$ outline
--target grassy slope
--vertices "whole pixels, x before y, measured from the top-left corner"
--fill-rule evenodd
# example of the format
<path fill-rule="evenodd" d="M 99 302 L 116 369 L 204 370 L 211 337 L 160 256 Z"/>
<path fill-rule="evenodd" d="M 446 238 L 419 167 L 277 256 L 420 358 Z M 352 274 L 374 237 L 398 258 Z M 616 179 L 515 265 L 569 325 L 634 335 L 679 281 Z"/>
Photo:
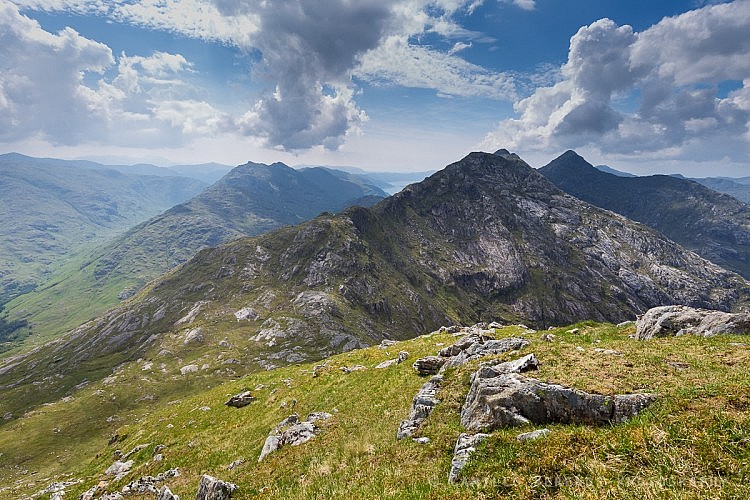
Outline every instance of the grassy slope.
<path fill-rule="evenodd" d="M 522 352 L 535 352 L 542 365 L 536 377 L 600 393 L 658 392 L 661 401 L 626 425 L 596 427 L 552 425 L 553 434 L 537 442 L 517 443 L 515 435 L 531 428 L 498 431 L 481 446 L 457 487 L 446 484 L 452 449 L 460 429 L 459 412 L 474 364 L 448 373 L 439 397 L 442 401 L 421 431 L 432 440 L 426 446 L 394 439 L 399 422 L 405 418 L 413 395 L 424 381 L 409 367 L 414 358 L 432 353 L 455 340 L 449 335 L 422 336 L 383 350 L 375 347 L 331 357 L 318 378 L 311 377 L 312 365 L 298 365 L 257 373 L 204 390 L 197 390 L 207 371 L 182 377 L 183 383 L 174 384 L 176 360 L 165 360 L 166 375 L 143 370 L 143 361 L 120 366 L 110 380 L 83 388 L 66 401 L 42 407 L 13 422 L 0 425 L 0 480 L 0 496 L 18 497 L 39 490 L 64 473 L 86 481 L 68 491 L 72 498 L 97 482 L 116 448 L 126 452 L 142 442 L 152 444 L 135 456 L 136 468 L 127 478 L 110 486 L 118 488 L 134 478 L 180 466 L 182 476 L 167 483 L 182 498 L 193 498 L 200 475 L 207 472 L 240 485 L 234 498 L 249 498 L 259 495 L 281 498 L 494 498 L 501 494 L 517 498 L 559 497 L 564 498 L 741 498 L 750 495 L 747 479 L 750 468 L 750 355 L 745 338 L 725 336 L 708 339 L 688 337 L 639 342 L 627 338 L 634 329 L 584 323 L 578 336 L 558 329 L 553 343 L 541 342 L 542 332 L 526 335 L 533 343 Z M 335 417 L 322 424 L 323 434 L 307 444 L 278 451 L 261 464 L 255 463 L 268 431 L 291 412 L 281 405 L 297 399 L 296 411 L 303 416 L 312 411 L 330 411 Z M 222 405 L 229 395 L 259 386 L 254 404 L 239 410 Z M 402 349 L 411 353 L 409 362 L 380 371 L 373 368 L 380 361 L 394 357 Z M 149 462 L 155 444 L 167 445 L 164 462 Z M 369 369 L 344 375 L 339 367 L 363 364 Z M 618 349 L 623 357 L 594 353 L 593 347 Z M 498 337 L 521 334 L 520 327 L 498 329 Z M 246 463 L 229 472 L 225 466 L 241 457 Z M 106 443 L 115 432 L 121 437 L 114 445 Z M 688 364 L 684 369 L 674 368 L 673 362 Z"/>

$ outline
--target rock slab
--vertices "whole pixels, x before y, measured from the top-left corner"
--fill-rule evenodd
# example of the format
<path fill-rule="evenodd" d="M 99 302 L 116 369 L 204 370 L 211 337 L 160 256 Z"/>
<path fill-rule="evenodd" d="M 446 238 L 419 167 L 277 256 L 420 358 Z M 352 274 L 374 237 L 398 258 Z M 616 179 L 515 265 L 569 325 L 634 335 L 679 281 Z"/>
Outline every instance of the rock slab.
<path fill-rule="evenodd" d="M 476 445 L 488 437 L 489 434 L 478 433 L 473 435 L 465 433 L 461 433 L 458 438 L 455 447 L 448 479 L 449 483 L 457 483 L 460 477 L 460 471 L 466 464 L 470 456 L 476 449 Z"/>
<path fill-rule="evenodd" d="M 231 397 L 230 399 L 225 402 L 225 405 L 236 408 L 241 408 L 250 404 L 255 398 L 252 396 L 250 391 L 245 391 Z"/>
<path fill-rule="evenodd" d="M 636 338 L 640 340 L 646 340 L 657 337 L 679 336 L 688 334 L 708 337 L 723 334 L 750 334 L 750 313 L 730 313 L 714 310 L 701 309 L 678 305 L 657 307 L 650 309 L 636 320 Z"/>
<path fill-rule="evenodd" d="M 485 378 L 476 372 L 461 412 L 461 423 L 467 430 L 484 431 L 529 424 L 563 423 L 570 424 L 593 424 L 620 423 L 635 415 L 652 403 L 657 397 L 652 394 L 637 394 L 608 396 L 589 393 L 555 384 L 550 384 L 515 373 L 503 374 Z"/>
<path fill-rule="evenodd" d="M 258 460 L 259 463 L 271 453 L 286 445 L 296 446 L 304 443 L 315 437 L 319 432 L 319 428 L 314 424 L 318 421 L 332 418 L 332 414 L 325 412 L 316 412 L 308 415 L 305 421 L 300 422 L 299 417 L 296 413 L 291 415 L 285 419 L 270 433 L 265 442 Z"/>
<path fill-rule="evenodd" d="M 441 375 L 435 375 L 421 387 L 413 399 L 411 407 L 407 419 L 401 422 L 397 434 L 397 439 L 401 439 L 413 436 L 423 421 L 427 418 L 434 408 L 440 401 L 436 396 L 443 379 Z"/>

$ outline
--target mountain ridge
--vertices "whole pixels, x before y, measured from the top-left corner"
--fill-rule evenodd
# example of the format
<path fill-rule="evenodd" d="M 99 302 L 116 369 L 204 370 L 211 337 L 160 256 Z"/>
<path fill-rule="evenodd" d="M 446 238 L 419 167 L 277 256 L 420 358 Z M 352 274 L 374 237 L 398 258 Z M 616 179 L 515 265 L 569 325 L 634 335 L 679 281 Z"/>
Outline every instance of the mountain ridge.
<path fill-rule="evenodd" d="M 693 180 L 664 175 L 641 177 L 620 177 L 600 171 L 572 150 L 567 152 L 538 170 L 563 190 L 583 200 L 650 226 L 689 249 L 712 261 L 746 277 L 750 277 L 750 207 L 729 195 L 718 193 Z"/>
<path fill-rule="evenodd" d="M 404 339 L 446 324 L 501 320 L 543 327 L 584 319 L 623 321 L 655 305 L 674 303 L 725 310 L 742 306 L 748 299 L 748 282 L 686 250 L 652 230 L 565 194 L 523 161 L 485 153 L 475 153 L 370 208 L 352 207 L 338 215 L 322 214 L 309 222 L 200 251 L 195 257 L 153 283 L 128 302 L 67 335 L 32 352 L 0 362 L 0 385 L 6 394 L 0 412 L 18 413 L 22 408 L 60 397 L 82 382 L 102 379 L 118 364 L 140 358 L 157 360 L 170 366 L 205 365 L 214 378 L 228 376 L 219 345 L 231 345 L 232 373 L 239 374 L 318 359 L 335 353 L 378 343 L 385 338 Z M 44 378 L 50 369 L 58 376 Z"/>

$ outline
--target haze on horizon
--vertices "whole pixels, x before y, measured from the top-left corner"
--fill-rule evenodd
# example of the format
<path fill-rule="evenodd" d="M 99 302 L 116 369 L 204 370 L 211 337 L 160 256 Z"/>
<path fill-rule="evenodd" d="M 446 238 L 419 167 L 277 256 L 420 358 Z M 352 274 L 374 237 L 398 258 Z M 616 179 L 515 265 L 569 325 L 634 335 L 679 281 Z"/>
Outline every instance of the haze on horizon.
<path fill-rule="evenodd" d="M 159 164 L 219 162 L 233 166 L 250 161 L 354 166 L 370 170 L 433 171 L 473 150 L 511 149 L 534 166 L 541 166 L 567 149 L 574 149 L 591 162 L 642 175 L 677 172 L 692 176 L 750 176 L 750 0 L 721 1 L 515 0 L 282 0 L 273 2 L 210 0 L 0 0 L 0 153 L 14 151 L 33 156 L 100 159 L 110 163 L 149 162 Z"/>

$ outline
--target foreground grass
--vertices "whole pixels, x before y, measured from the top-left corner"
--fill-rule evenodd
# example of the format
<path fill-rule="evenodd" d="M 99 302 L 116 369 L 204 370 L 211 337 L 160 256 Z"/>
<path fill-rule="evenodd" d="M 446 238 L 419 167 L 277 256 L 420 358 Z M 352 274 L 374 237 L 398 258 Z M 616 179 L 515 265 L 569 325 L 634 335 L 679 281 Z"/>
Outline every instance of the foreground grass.
<path fill-rule="evenodd" d="M 514 437 L 533 427 L 496 431 L 476 452 L 457 486 L 446 483 L 453 447 L 460 431 L 459 413 L 475 363 L 449 372 L 439 396 L 442 401 L 420 431 L 432 440 L 426 445 L 394 440 L 399 422 L 406 417 L 413 396 L 425 379 L 416 375 L 410 365 L 414 358 L 433 353 L 456 339 L 444 334 L 420 337 L 383 350 L 376 347 L 336 356 L 325 361 L 316 378 L 312 376 L 313 365 L 297 365 L 252 375 L 191 395 L 189 380 L 179 399 L 146 401 L 106 423 L 118 404 L 137 393 L 138 371 L 125 369 L 118 385 L 86 387 L 69 400 L 41 408 L 0 429 L 0 485 L 0 497 L 19 498 L 39 490 L 65 473 L 85 481 L 67 492 L 71 499 L 98 482 L 117 448 L 125 452 L 140 444 L 150 444 L 135 456 L 135 471 L 109 489 L 118 489 L 134 478 L 179 466 L 182 476 L 167 483 L 181 498 L 193 498 L 201 474 L 208 473 L 239 485 L 234 498 L 272 497 L 281 498 L 495 498 L 502 495 L 517 498 L 750 498 L 750 353 L 743 337 L 722 336 L 710 339 L 687 337 L 638 342 L 627 337 L 634 329 L 583 323 L 576 335 L 559 328 L 552 343 L 541 341 L 542 332 L 524 334 L 532 343 L 522 353 L 534 352 L 542 364 L 537 378 L 600 393 L 656 392 L 662 397 L 654 406 L 626 424 L 600 427 L 551 425 L 552 433 L 539 441 L 519 443 Z M 257 459 L 268 431 L 291 412 L 293 407 L 302 417 L 313 411 L 330 411 L 335 417 L 321 424 L 323 433 L 305 445 L 283 448 L 258 465 Z M 222 405 L 228 396 L 249 388 L 258 399 L 246 408 L 236 409 Z M 395 357 L 401 349 L 410 352 L 410 361 L 387 369 L 373 369 L 381 361 Z M 157 444 L 164 444 L 164 462 L 152 462 L 152 454 Z M 497 337 L 523 334 L 518 326 L 497 330 Z M 341 366 L 364 365 L 368 369 L 344 374 Z M 594 352 L 596 347 L 618 350 L 622 356 Z M 228 472 L 227 465 L 241 457 L 245 463 Z M 119 439 L 109 446 L 106 441 L 116 433 Z M 500 360 L 513 359 L 518 353 L 500 356 Z"/>

